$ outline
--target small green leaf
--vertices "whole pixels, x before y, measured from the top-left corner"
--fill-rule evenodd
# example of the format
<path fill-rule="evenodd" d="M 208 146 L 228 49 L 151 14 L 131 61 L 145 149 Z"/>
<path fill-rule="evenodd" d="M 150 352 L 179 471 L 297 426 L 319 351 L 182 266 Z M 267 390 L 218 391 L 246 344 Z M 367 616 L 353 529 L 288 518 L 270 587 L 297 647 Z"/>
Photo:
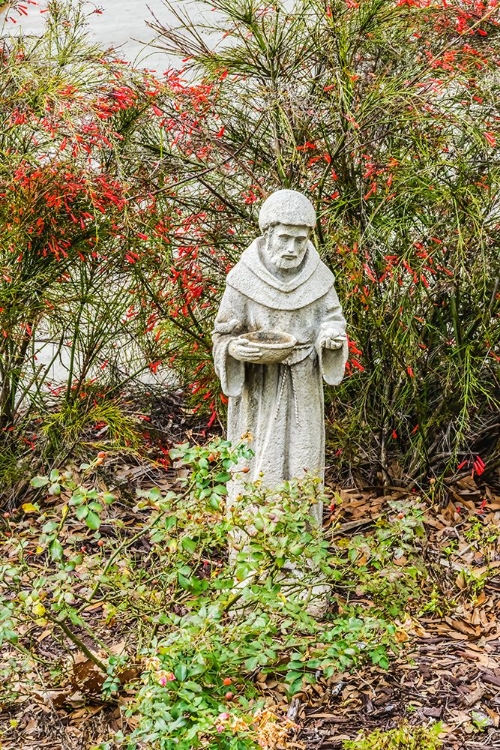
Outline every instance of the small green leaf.
<path fill-rule="evenodd" d="M 151 542 L 156 543 L 163 541 L 166 537 L 166 533 L 160 530 L 161 531 L 157 531 L 152 534 L 151 533 L 150 540 Z"/>
<path fill-rule="evenodd" d="M 220 501 L 219 497 L 215 494 L 212 494 L 209 501 L 209 506 L 215 510 L 220 510 Z"/>
<path fill-rule="evenodd" d="M 221 483 L 229 481 L 231 478 L 231 474 L 228 472 L 220 472 L 215 478 L 216 483 Z"/>
<path fill-rule="evenodd" d="M 86 518 L 89 512 L 89 507 L 85 505 L 80 505 L 77 509 L 75 514 L 78 520 L 82 521 Z"/>
<path fill-rule="evenodd" d="M 39 488 L 47 485 L 50 481 L 48 477 L 44 476 L 36 476 L 32 478 L 30 483 L 32 487 L 37 488 Z"/>
<path fill-rule="evenodd" d="M 223 496 L 228 494 L 228 491 L 225 485 L 216 485 L 213 490 L 217 495 L 223 495 Z"/>
<path fill-rule="evenodd" d="M 101 520 L 97 514 L 90 510 L 89 511 L 85 519 L 85 522 L 88 527 L 93 530 L 97 530 L 101 524 Z"/>
<path fill-rule="evenodd" d="M 83 624 L 82 618 L 78 615 L 77 611 L 70 607 L 67 611 L 71 622 L 75 625 L 79 626 Z"/>
<path fill-rule="evenodd" d="M 253 656 L 247 659 L 246 660 L 244 664 L 245 665 L 245 669 L 250 672 L 256 669 L 260 664 L 260 656 L 256 655 L 258 656 Z"/>
<path fill-rule="evenodd" d="M 300 679 L 289 685 L 288 689 L 288 693 L 291 697 L 302 690 L 303 679 Z"/>
<path fill-rule="evenodd" d="M 184 457 L 186 453 L 186 449 L 178 448 L 174 448 L 169 451 L 169 453 L 171 458 L 174 459 L 179 459 Z"/>
<path fill-rule="evenodd" d="M 184 681 L 186 679 L 188 670 L 185 664 L 178 664 L 174 670 L 175 677 L 180 681 Z"/>
<path fill-rule="evenodd" d="M 184 687 L 188 688 L 190 690 L 195 693 L 199 693 L 203 692 L 203 689 L 199 684 L 192 681 L 187 681 L 184 683 Z"/>
<path fill-rule="evenodd" d="M 192 587 L 192 580 L 191 578 L 187 578 L 183 575 L 180 573 L 178 573 L 178 582 L 181 587 L 186 590 L 190 590 Z"/>
<path fill-rule="evenodd" d="M 61 544 L 58 539 L 55 539 L 50 542 L 49 546 L 49 550 L 52 560 L 58 562 L 62 560 L 63 554 L 63 548 Z"/>
<path fill-rule="evenodd" d="M 79 505 L 85 502 L 85 495 L 83 494 L 82 493 L 80 489 L 77 489 L 73 494 L 69 501 L 69 505 L 76 506 L 74 505 Z"/>
<path fill-rule="evenodd" d="M 181 542 L 182 548 L 188 552 L 193 553 L 194 553 L 197 547 L 197 543 L 195 541 L 188 537 L 183 537 Z"/>
<path fill-rule="evenodd" d="M 95 501 L 93 501 L 89 503 L 89 508 L 97 513 L 99 513 L 103 510 L 103 506 L 99 503 Z"/>

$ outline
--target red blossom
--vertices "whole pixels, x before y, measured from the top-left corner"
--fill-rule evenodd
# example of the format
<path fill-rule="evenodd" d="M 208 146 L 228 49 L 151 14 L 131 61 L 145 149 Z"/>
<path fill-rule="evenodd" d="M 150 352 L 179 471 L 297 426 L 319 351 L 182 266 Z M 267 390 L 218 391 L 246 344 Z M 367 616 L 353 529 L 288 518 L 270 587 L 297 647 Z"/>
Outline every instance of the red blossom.
<path fill-rule="evenodd" d="M 490 132 L 484 132 L 484 136 L 488 143 L 492 148 L 496 147 L 496 135 Z"/>
<path fill-rule="evenodd" d="M 473 475 L 474 473 L 479 476 L 485 472 L 486 466 L 484 462 L 478 454 L 473 464 Z"/>
<path fill-rule="evenodd" d="M 158 369 L 161 364 L 161 360 L 157 360 L 157 361 L 149 363 L 148 362 L 148 367 L 152 373 L 156 374 L 156 373 Z"/>
<path fill-rule="evenodd" d="M 372 182 L 369 190 L 363 197 L 364 200 L 367 200 L 373 195 L 377 192 L 377 184 L 376 182 Z"/>

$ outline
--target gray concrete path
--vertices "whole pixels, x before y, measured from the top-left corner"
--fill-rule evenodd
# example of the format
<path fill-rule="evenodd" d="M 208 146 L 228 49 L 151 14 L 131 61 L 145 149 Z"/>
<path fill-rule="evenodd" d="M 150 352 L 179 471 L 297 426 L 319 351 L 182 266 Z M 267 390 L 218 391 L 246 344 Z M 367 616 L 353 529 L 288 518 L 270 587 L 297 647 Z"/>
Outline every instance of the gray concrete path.
<path fill-rule="evenodd" d="M 166 53 L 150 48 L 145 48 L 144 44 L 154 41 L 154 33 L 147 25 L 146 20 L 153 20 L 152 13 L 164 24 L 176 25 L 176 21 L 166 8 L 162 0 L 102 0 L 89 4 L 89 13 L 93 7 L 103 12 L 89 14 L 89 26 L 92 40 L 105 46 L 117 47 L 123 57 L 144 67 L 155 70 L 160 74 L 175 62 Z M 2 12 L 0 22 L 5 22 L 5 29 L 11 33 L 17 33 L 21 30 L 26 33 L 40 33 L 43 28 L 44 9 L 47 5 L 47 0 L 38 0 L 36 5 L 23 0 L 23 7 L 27 8 L 27 17 L 14 10 Z M 182 0 L 180 5 L 194 23 L 203 23 L 203 14 L 207 15 L 207 10 L 201 10 L 200 4 L 195 1 Z M 208 9 L 208 16 L 213 22 L 213 16 Z"/>

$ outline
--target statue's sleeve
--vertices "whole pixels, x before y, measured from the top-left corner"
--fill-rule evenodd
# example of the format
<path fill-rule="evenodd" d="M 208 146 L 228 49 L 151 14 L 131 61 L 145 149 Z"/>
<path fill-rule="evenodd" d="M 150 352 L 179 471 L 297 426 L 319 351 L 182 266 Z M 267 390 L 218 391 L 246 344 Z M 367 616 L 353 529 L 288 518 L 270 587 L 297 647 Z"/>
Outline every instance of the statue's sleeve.
<path fill-rule="evenodd" d="M 343 378 L 348 355 L 348 343 L 346 339 L 341 349 L 331 350 L 324 348 L 319 344 L 327 337 L 333 337 L 346 333 L 346 322 L 343 316 L 341 306 L 335 289 L 333 285 L 323 300 L 322 318 L 316 346 L 322 375 L 326 383 L 330 385 L 338 385 Z"/>
<path fill-rule="evenodd" d="M 236 397 L 242 394 L 245 376 L 245 364 L 229 355 L 228 349 L 230 342 L 246 329 L 246 305 L 244 296 L 239 292 L 230 286 L 226 286 L 217 316 L 212 336 L 213 344 L 213 355 L 215 370 L 221 382 L 221 387 L 224 394 L 229 397 Z"/>

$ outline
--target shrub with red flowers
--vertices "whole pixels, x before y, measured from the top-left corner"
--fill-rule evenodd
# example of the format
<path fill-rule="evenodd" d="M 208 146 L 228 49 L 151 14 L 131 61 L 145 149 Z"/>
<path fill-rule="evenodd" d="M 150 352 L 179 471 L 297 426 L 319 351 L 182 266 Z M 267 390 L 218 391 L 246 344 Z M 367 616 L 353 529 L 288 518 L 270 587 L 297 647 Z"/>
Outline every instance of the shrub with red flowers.
<path fill-rule="evenodd" d="M 170 164 L 169 189 L 177 206 L 178 228 L 172 236 L 173 258 L 171 284 L 164 298 L 167 308 L 185 330 L 179 343 L 182 365 L 192 372 L 193 391 L 201 387 L 212 401 L 212 373 L 205 343 L 225 275 L 257 231 L 257 213 L 261 200 L 279 186 L 300 189 L 312 197 L 319 215 L 316 240 L 321 253 L 336 275 L 351 337 L 347 378 L 331 397 L 329 433 L 338 473 L 348 478 L 353 471 L 387 482 L 406 481 L 454 471 L 461 462 L 493 451 L 498 436 L 500 303 L 498 242 L 499 238 L 498 67 L 500 60 L 500 10 L 495 0 L 303 0 L 291 12 L 278 3 L 267 6 L 233 0 L 216 0 L 217 27 L 223 30 L 223 42 L 215 46 L 180 19 L 179 29 L 156 27 L 167 51 L 182 57 L 191 70 L 172 84 L 173 97 L 158 150 Z M 496 464 L 488 458 L 486 472 Z"/>
<path fill-rule="evenodd" d="M 186 70 L 169 70 L 160 82 L 86 42 L 81 11 L 52 1 L 43 38 L 3 39 L 2 44 L 0 206 L 0 414 L 4 461 L 17 472 L 20 444 L 28 456 L 41 434 L 55 452 L 78 442 L 82 423 L 102 425 L 108 439 L 127 433 L 121 444 L 133 443 L 134 424 L 122 421 L 116 399 L 123 388 L 141 370 L 154 377 L 164 366 L 172 369 L 209 428 L 225 409 L 212 366 L 210 331 L 226 276 L 257 231 L 259 203 L 277 187 L 294 187 L 313 197 L 319 217 L 315 242 L 335 274 L 349 324 L 350 352 L 346 379 L 335 392 L 327 391 L 330 452 L 336 473 L 345 479 L 356 473 L 387 482 L 422 478 L 471 466 L 480 454 L 486 475 L 496 466 L 490 455 L 498 438 L 500 265 L 497 249 L 499 221 L 498 84 L 500 10 L 494 0 L 362 0 L 358 2 L 305 0 L 293 10 L 216 0 L 217 28 L 223 28 L 223 41 L 215 46 L 179 17 L 179 29 L 158 29 L 165 49 L 184 59 Z M 50 382 L 51 366 L 61 356 L 68 372 L 64 384 Z"/>
<path fill-rule="evenodd" d="M 44 35 L 38 38 L 4 36 L 0 50 L 0 144 L 2 155 L 0 177 L 0 439 L 2 447 L 1 472 L 17 474 L 22 453 L 30 454 L 40 436 L 57 438 L 58 448 L 68 448 L 58 437 L 73 423 L 72 441 L 79 440 L 78 424 L 95 422 L 111 428 L 107 438 L 124 431 L 128 440 L 133 432 L 131 424 L 121 421 L 118 407 L 112 403 L 123 382 L 158 358 L 157 344 L 146 321 L 151 314 L 139 279 L 132 269 L 160 251 L 165 237 L 154 194 L 156 160 L 147 147 L 148 130 L 158 126 L 157 103 L 162 87 L 146 72 L 133 71 L 128 65 L 87 42 L 83 8 L 51 2 Z M 65 375 L 52 382 L 54 365 Z M 58 417 L 54 415 L 54 399 L 58 404 Z M 125 362 L 122 351 L 130 354 Z"/>

